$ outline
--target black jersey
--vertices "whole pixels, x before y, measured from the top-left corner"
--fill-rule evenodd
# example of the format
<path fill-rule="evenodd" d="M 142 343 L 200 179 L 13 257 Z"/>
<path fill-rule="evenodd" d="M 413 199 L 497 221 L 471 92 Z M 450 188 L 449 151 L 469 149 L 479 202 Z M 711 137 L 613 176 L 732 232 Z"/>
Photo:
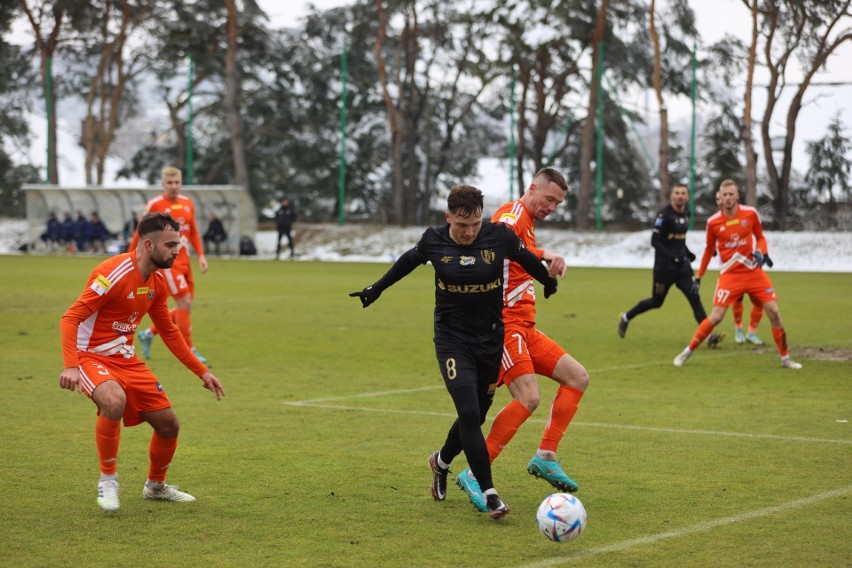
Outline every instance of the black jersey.
<path fill-rule="evenodd" d="M 469 245 L 460 245 L 452 240 L 449 233 L 449 225 L 426 229 L 416 246 L 400 256 L 388 272 L 364 292 L 370 290 L 374 296 L 365 306 L 372 302 L 384 290 L 408 274 L 418 266 L 430 262 L 434 266 L 436 295 L 435 318 L 436 329 L 439 327 L 474 336 L 494 330 L 501 334 L 504 276 L 504 258 L 516 261 L 533 277 L 545 284 L 555 292 L 556 280 L 548 275 L 547 270 L 537 257 L 526 248 L 514 232 L 503 224 L 484 221 L 476 239 Z"/>
<path fill-rule="evenodd" d="M 655 268 L 670 268 L 684 266 L 689 266 L 689 252 L 686 245 L 686 235 L 689 223 L 689 211 L 685 208 L 679 214 L 670 204 L 658 212 L 652 232 L 651 243 L 655 250 Z"/>
<path fill-rule="evenodd" d="M 435 320 L 455 329 L 464 329 L 484 331 L 502 322 L 502 291 L 505 277 L 503 269 L 505 258 L 516 260 L 525 253 L 530 256 L 541 266 L 532 254 L 527 251 L 517 235 L 503 224 L 496 224 L 485 221 L 474 243 L 466 246 L 455 243 L 449 235 L 449 225 L 427 229 L 414 249 L 421 263 L 431 262 L 435 272 Z"/>

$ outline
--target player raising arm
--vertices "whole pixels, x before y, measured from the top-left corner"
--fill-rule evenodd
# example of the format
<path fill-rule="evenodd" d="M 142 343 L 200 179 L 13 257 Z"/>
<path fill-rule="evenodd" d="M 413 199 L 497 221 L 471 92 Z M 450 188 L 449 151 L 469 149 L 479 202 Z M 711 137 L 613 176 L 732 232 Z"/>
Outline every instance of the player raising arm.
<path fill-rule="evenodd" d="M 434 342 L 439 368 L 458 414 L 446 437 L 441 455 L 455 456 L 463 451 L 482 488 L 482 494 L 470 498 L 475 507 L 496 519 L 510 511 L 499 497 L 493 483 L 488 452 L 481 426 L 491 405 L 498 378 L 503 344 L 502 292 L 504 273 L 504 258 L 516 261 L 545 286 L 545 298 L 556 292 L 557 284 L 540 262 L 507 226 L 482 221 L 483 195 L 476 187 L 460 185 L 452 188 L 447 201 L 446 226 L 426 229 L 417 245 L 402 255 L 385 275 L 371 286 L 349 295 L 360 298 L 364 308 L 375 301 L 384 290 L 410 273 L 418 266 L 430 261 L 435 271 Z"/>
<path fill-rule="evenodd" d="M 181 362 L 201 379 L 203 386 L 220 398 L 225 395 L 221 383 L 193 354 L 180 332 L 169 317 L 167 303 L 168 289 L 164 276 L 157 270 L 170 267 L 177 256 L 180 243 L 179 224 L 165 213 L 154 213 L 143 216 L 138 228 L 138 247 L 128 253 L 117 255 L 99 264 L 91 274 L 82 293 L 60 319 L 64 367 L 58 380 L 61 388 L 82 391 L 97 405 L 96 440 L 100 469 L 97 503 L 105 512 L 119 509 L 117 464 L 121 419 L 126 427 L 148 422 L 154 430 L 150 443 L 148 479 L 141 494 L 146 499 L 186 502 L 195 501 L 193 496 L 165 483 L 166 473 L 176 449 L 179 422 L 159 381 L 136 355 L 133 344 L 134 334 L 139 321 L 147 312 L 158 327 L 166 345 Z"/>

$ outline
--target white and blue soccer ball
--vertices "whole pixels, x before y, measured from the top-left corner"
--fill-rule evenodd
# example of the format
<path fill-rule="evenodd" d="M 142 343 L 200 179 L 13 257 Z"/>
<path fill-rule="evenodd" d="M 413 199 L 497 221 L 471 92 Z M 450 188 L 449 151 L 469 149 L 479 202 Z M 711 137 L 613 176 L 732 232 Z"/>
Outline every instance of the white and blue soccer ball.
<path fill-rule="evenodd" d="M 587 520 L 587 513 L 581 501 L 576 497 L 567 493 L 557 493 L 549 496 L 540 504 L 536 514 L 536 518 L 539 531 L 548 539 L 555 542 L 570 542 L 578 538 L 586 528 Z"/>

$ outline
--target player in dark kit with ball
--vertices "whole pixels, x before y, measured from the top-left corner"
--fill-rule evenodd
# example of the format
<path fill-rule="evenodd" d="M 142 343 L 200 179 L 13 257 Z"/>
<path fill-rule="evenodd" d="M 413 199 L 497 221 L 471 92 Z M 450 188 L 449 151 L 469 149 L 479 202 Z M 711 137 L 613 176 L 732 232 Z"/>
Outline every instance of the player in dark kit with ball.
<path fill-rule="evenodd" d="M 481 191 L 469 185 L 460 185 L 452 188 L 447 201 L 446 226 L 426 229 L 417 245 L 402 255 L 385 275 L 371 286 L 349 295 L 360 298 L 364 308 L 374 302 L 384 290 L 410 273 L 418 266 L 430 261 L 435 271 L 436 302 L 434 316 L 434 341 L 439 366 L 458 416 L 449 431 L 440 455 L 454 456 L 463 451 L 485 497 L 485 503 L 473 503 L 479 510 L 486 510 L 496 520 L 509 511 L 494 489 L 488 452 L 481 426 L 491 405 L 498 377 L 503 347 L 502 295 L 504 257 L 516 261 L 543 285 L 546 298 L 556 292 L 557 282 L 535 256 L 527 250 L 513 231 L 504 225 L 482 221 L 483 199 Z M 445 497 L 445 483 L 440 498 Z"/>

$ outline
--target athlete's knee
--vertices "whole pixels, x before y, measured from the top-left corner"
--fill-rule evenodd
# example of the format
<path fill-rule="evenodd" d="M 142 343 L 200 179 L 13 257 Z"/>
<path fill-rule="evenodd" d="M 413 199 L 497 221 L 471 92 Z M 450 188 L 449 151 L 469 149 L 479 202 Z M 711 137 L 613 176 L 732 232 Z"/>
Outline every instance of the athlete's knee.
<path fill-rule="evenodd" d="M 517 402 L 521 403 L 531 414 L 537 409 L 540 404 L 540 395 L 538 391 L 524 392 L 516 398 Z"/>
<path fill-rule="evenodd" d="M 653 296 L 650 300 L 650 304 L 651 308 L 655 309 L 659 309 L 663 305 L 665 297 L 661 296 Z"/>
<path fill-rule="evenodd" d="M 581 391 L 585 391 L 588 386 L 590 379 L 588 372 L 585 367 L 565 353 L 559 361 L 554 371 L 553 379 L 557 381 L 560 385 L 572 387 Z"/>
<path fill-rule="evenodd" d="M 160 437 L 165 438 L 174 438 L 178 436 L 180 428 L 180 424 L 177 416 L 173 413 L 169 413 L 164 420 L 158 422 L 154 427 L 155 430 Z"/>
<path fill-rule="evenodd" d="M 118 420 L 122 418 L 126 404 L 126 395 L 123 389 L 119 387 L 116 382 L 110 381 L 99 385 L 93 393 L 93 399 L 98 407 L 100 414 L 110 420 Z"/>
<path fill-rule="evenodd" d="M 508 388 L 514 400 L 521 404 L 531 413 L 537 409 L 540 403 L 540 396 L 537 379 L 535 374 L 525 374 L 515 378 L 508 384 Z"/>

